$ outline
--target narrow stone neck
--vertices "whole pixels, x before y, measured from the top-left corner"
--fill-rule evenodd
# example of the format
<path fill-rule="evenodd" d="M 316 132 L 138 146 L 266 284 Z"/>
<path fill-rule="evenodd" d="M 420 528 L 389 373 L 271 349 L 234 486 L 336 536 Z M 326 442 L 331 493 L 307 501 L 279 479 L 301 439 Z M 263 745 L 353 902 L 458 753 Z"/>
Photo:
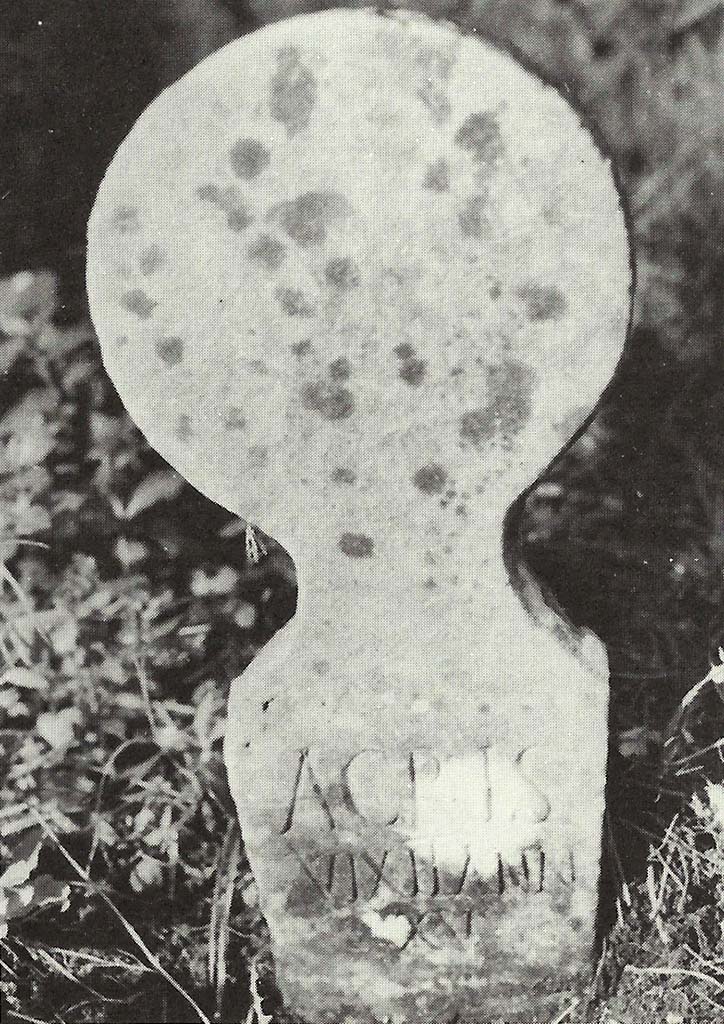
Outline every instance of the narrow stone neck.
<path fill-rule="evenodd" d="M 454 631 L 458 619 L 465 614 L 489 620 L 513 592 L 509 570 L 503 550 L 503 528 L 499 526 L 494 535 L 479 537 L 472 531 L 465 543 L 446 550 L 420 538 L 419 542 L 396 547 L 389 543 L 375 558 L 349 557 L 323 545 L 309 544 L 296 553 L 298 596 L 296 617 L 300 626 L 319 630 L 324 623 L 330 631 L 347 632 L 351 621 L 357 631 L 377 633 L 393 622 L 406 621 L 411 629 L 426 628 L 425 622 L 435 621 Z"/>

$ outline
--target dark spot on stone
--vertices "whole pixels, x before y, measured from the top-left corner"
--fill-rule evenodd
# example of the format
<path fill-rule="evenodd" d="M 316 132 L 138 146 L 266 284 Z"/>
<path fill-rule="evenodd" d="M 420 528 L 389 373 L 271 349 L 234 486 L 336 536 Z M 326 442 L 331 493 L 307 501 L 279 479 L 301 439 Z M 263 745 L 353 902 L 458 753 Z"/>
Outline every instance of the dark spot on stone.
<path fill-rule="evenodd" d="M 227 224 L 230 229 L 237 232 L 245 231 L 253 222 L 254 218 L 242 204 L 237 201 L 237 204 L 227 210 Z"/>
<path fill-rule="evenodd" d="M 347 358 L 342 356 L 331 362 L 329 368 L 329 374 L 332 380 L 337 381 L 342 381 L 349 378 L 351 371 L 351 365 Z"/>
<path fill-rule="evenodd" d="M 268 449 L 261 445 L 253 445 L 249 447 L 248 452 L 249 463 L 254 467 L 259 468 L 264 465 L 268 457 Z"/>
<path fill-rule="evenodd" d="M 436 589 L 438 585 L 436 581 L 431 577 L 429 577 L 424 584 L 425 589 L 431 590 Z"/>
<path fill-rule="evenodd" d="M 567 302 L 559 288 L 530 284 L 521 291 L 521 297 L 525 300 L 527 317 L 534 321 L 544 321 L 561 317 L 567 311 Z"/>
<path fill-rule="evenodd" d="M 113 210 L 112 217 L 112 223 L 114 228 L 121 233 L 131 233 L 137 231 L 140 227 L 140 218 L 139 211 L 135 207 L 128 205 L 119 205 Z"/>
<path fill-rule="evenodd" d="M 444 509 L 445 508 L 447 507 L 448 503 L 449 503 L 447 499 L 441 499 L 440 502 L 440 507 Z"/>
<path fill-rule="evenodd" d="M 147 276 L 152 274 L 166 263 L 166 256 L 164 250 L 156 244 L 152 244 L 143 251 L 139 259 L 139 266 L 142 273 Z"/>
<path fill-rule="evenodd" d="M 463 516 L 467 516 L 467 510 L 465 504 L 459 504 L 455 510 L 456 514 Z"/>
<path fill-rule="evenodd" d="M 458 365 L 451 368 L 450 373 L 451 376 L 459 376 L 464 373 L 464 369 L 462 365 Z"/>
<path fill-rule="evenodd" d="M 344 484 L 351 485 L 355 483 L 357 479 L 356 474 L 350 469 L 343 467 L 336 467 L 331 476 L 332 481 L 339 484 Z"/>
<path fill-rule="evenodd" d="M 292 344 L 291 347 L 292 353 L 298 357 L 301 357 L 309 353 L 312 349 L 312 344 L 311 339 L 307 338 Z"/>
<path fill-rule="evenodd" d="M 166 365 L 171 366 L 177 365 L 183 360 L 184 348 L 184 343 L 182 338 L 176 336 L 159 338 L 155 343 L 155 348 L 159 357 Z"/>
<path fill-rule="evenodd" d="M 494 410 L 504 436 L 509 438 L 519 432 L 530 417 L 532 406 L 532 396 L 535 384 L 535 377 L 531 367 L 525 363 L 510 358 L 489 370 L 489 383 L 492 393 L 490 403 Z"/>
<path fill-rule="evenodd" d="M 358 285 L 360 281 L 360 275 L 355 263 L 350 257 L 334 257 L 328 261 L 325 270 L 325 276 L 328 284 L 340 290 L 348 290 Z"/>
<path fill-rule="evenodd" d="M 312 671 L 319 676 L 323 676 L 329 673 L 330 667 L 330 663 L 325 659 L 315 659 L 311 664 Z"/>
<path fill-rule="evenodd" d="M 222 193 L 218 186 L 214 183 L 207 183 L 196 188 L 196 195 L 201 201 L 224 207 L 225 203 Z"/>
<path fill-rule="evenodd" d="M 339 547 L 342 552 L 349 557 L 354 558 L 367 558 L 372 556 L 374 548 L 373 540 L 368 536 L 363 534 L 344 533 L 340 538 L 339 543 Z"/>
<path fill-rule="evenodd" d="M 447 473 L 443 467 L 436 463 L 431 463 L 420 468 L 415 474 L 412 481 L 417 488 L 424 493 L 431 495 L 440 494 L 444 489 L 448 479 Z"/>
<path fill-rule="evenodd" d="M 490 287 L 489 292 L 489 297 L 494 301 L 500 297 L 501 293 L 501 287 L 498 282 L 494 282 Z"/>
<path fill-rule="evenodd" d="M 233 171 L 240 179 L 251 180 L 257 177 L 270 163 L 270 152 L 262 142 L 253 138 L 242 138 L 235 143 L 229 154 L 230 163 Z"/>
<path fill-rule="evenodd" d="M 400 359 L 409 359 L 415 356 L 415 350 L 409 343 L 402 343 L 395 347 L 394 352 Z"/>
<path fill-rule="evenodd" d="M 226 411 L 225 420 L 225 426 L 230 429 L 244 429 L 247 424 L 246 418 L 240 409 L 236 406 L 229 406 Z"/>
<path fill-rule="evenodd" d="M 446 490 L 445 495 L 448 499 L 455 497 L 457 492 L 453 489 L 452 490 L 451 488 Z"/>
<path fill-rule="evenodd" d="M 178 416 L 177 423 L 177 436 L 181 441 L 186 442 L 190 440 L 193 432 L 191 418 L 188 414 L 183 413 Z"/>
<path fill-rule="evenodd" d="M 197 197 L 204 202 L 208 202 L 222 210 L 227 214 L 227 226 L 234 231 L 243 231 L 253 223 L 253 217 L 248 211 L 238 191 L 233 187 L 228 187 L 222 190 L 214 183 L 208 183 L 196 188 Z"/>
<path fill-rule="evenodd" d="M 314 308 L 308 301 L 301 290 L 287 287 L 278 287 L 275 291 L 275 296 L 277 300 L 286 314 L 293 317 L 309 317 L 314 315 Z"/>
<path fill-rule="evenodd" d="M 158 304 L 152 299 L 141 289 L 133 289 L 122 296 L 121 302 L 128 310 L 137 316 L 142 319 L 148 319 Z"/>
<path fill-rule="evenodd" d="M 269 270 L 276 270 L 280 268 L 285 258 L 286 250 L 284 243 L 268 234 L 262 232 L 249 246 L 247 250 L 249 258 L 262 265 Z"/>
<path fill-rule="evenodd" d="M 463 234 L 467 237 L 482 238 L 487 232 L 489 223 L 486 211 L 488 197 L 483 195 L 471 195 L 466 201 L 458 216 L 458 223 Z"/>
<path fill-rule="evenodd" d="M 269 111 L 272 118 L 284 125 L 290 136 L 308 127 L 317 97 L 317 83 L 313 73 L 300 61 L 298 49 L 291 47 L 280 49 L 277 55 L 277 68 L 270 80 Z"/>
<path fill-rule="evenodd" d="M 426 361 L 416 358 L 412 358 L 403 361 L 399 371 L 399 375 L 402 380 L 410 386 L 415 387 L 419 386 L 423 381 L 426 371 Z"/>
<path fill-rule="evenodd" d="M 455 142 L 470 153 L 474 160 L 493 166 L 501 156 L 503 151 L 502 137 L 497 119 L 491 112 L 481 111 L 469 115 L 462 124 L 455 135 Z"/>
<path fill-rule="evenodd" d="M 429 165 L 422 183 L 423 187 L 438 192 L 443 192 L 449 190 L 450 185 L 449 180 L 449 168 L 447 162 L 443 157 Z"/>
<path fill-rule="evenodd" d="M 460 437 L 464 440 L 479 445 L 489 440 L 494 436 L 496 425 L 496 419 L 494 410 L 490 406 L 466 411 L 460 419 Z"/>
<path fill-rule="evenodd" d="M 118 347 L 122 347 L 128 344 L 130 338 L 126 335 L 121 335 L 116 337 L 115 342 Z"/>
<path fill-rule="evenodd" d="M 354 409 L 354 401 L 352 393 L 344 386 L 321 379 L 313 382 L 308 382 L 303 386 L 301 394 L 303 404 L 305 408 L 315 411 L 328 420 L 337 420 L 349 417 Z"/>
<path fill-rule="evenodd" d="M 351 208 L 347 199 L 339 192 L 332 190 L 325 191 L 310 191 L 299 195 L 296 199 L 276 205 L 270 209 L 268 217 L 273 220 L 277 220 L 287 235 L 301 247 L 321 244 L 325 241 L 327 228 L 332 221 L 349 214 Z"/>

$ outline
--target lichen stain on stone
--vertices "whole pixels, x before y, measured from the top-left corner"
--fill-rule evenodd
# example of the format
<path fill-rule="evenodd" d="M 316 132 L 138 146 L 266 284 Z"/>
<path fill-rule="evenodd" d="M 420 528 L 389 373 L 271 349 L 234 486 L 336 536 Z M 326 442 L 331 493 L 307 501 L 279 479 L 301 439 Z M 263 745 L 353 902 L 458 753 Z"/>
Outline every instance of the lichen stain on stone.
<path fill-rule="evenodd" d="M 176 366 L 182 362 L 184 353 L 184 343 L 182 338 L 177 336 L 158 338 L 155 343 L 155 349 L 160 359 L 168 366 Z"/>
<path fill-rule="evenodd" d="M 488 200 L 488 195 L 475 194 L 468 197 L 458 216 L 459 227 L 464 236 L 474 238 L 482 238 L 488 233 L 489 223 L 486 211 Z"/>
<path fill-rule="evenodd" d="M 226 411 L 224 424 L 228 429 L 241 430 L 247 426 L 247 420 L 242 411 L 236 406 L 229 406 Z"/>
<path fill-rule="evenodd" d="M 488 374 L 489 400 L 485 406 L 465 413 L 460 420 L 460 438 L 478 446 L 490 440 L 498 433 L 508 442 L 525 426 L 532 412 L 532 397 L 536 382 L 536 376 L 528 364 L 512 359 L 505 359 L 499 364 L 490 368 Z"/>
<path fill-rule="evenodd" d="M 331 362 L 329 368 L 329 375 L 332 380 L 339 382 L 348 379 L 351 373 L 351 365 L 347 357 L 341 356 Z"/>
<path fill-rule="evenodd" d="M 331 667 L 329 662 L 325 659 L 315 659 L 311 664 L 312 671 L 320 677 L 328 674 Z"/>
<path fill-rule="evenodd" d="M 248 459 L 251 466 L 258 469 L 262 467 L 266 462 L 268 458 L 268 449 L 261 445 L 251 445 L 248 450 Z"/>
<path fill-rule="evenodd" d="M 353 259 L 348 256 L 330 258 L 325 269 L 325 277 L 328 284 L 338 290 L 343 291 L 349 290 L 360 284 L 360 273 Z"/>
<path fill-rule="evenodd" d="M 300 194 L 296 199 L 278 204 L 269 210 L 268 218 L 277 221 L 288 236 L 301 247 L 321 244 L 326 240 L 327 229 L 332 222 L 351 213 L 351 206 L 347 198 L 340 192 L 332 190 L 310 191 Z"/>
<path fill-rule="evenodd" d="M 442 493 L 448 480 L 448 476 L 446 470 L 440 465 L 436 463 L 430 463 L 418 469 L 412 479 L 415 486 L 424 493 L 430 495 L 436 495 Z"/>
<path fill-rule="evenodd" d="M 468 441 L 477 446 L 481 445 L 493 438 L 496 428 L 496 420 L 495 411 L 490 407 L 486 406 L 464 412 L 460 420 L 460 436 L 462 440 Z"/>
<path fill-rule="evenodd" d="M 247 253 L 251 260 L 272 271 L 279 269 L 283 263 L 286 253 L 286 247 L 280 240 L 266 233 L 262 233 L 248 246 Z"/>
<path fill-rule="evenodd" d="M 536 377 L 531 367 L 526 363 L 511 359 L 507 359 L 489 370 L 489 386 L 492 392 L 490 402 L 495 411 L 500 424 L 501 431 L 505 437 L 509 438 L 518 433 L 525 425 L 531 415 L 533 391 L 535 387 Z"/>
<path fill-rule="evenodd" d="M 114 229 L 120 233 L 132 233 L 140 230 L 140 215 L 137 208 L 130 205 L 123 204 L 115 207 L 111 215 L 111 223 Z"/>
<path fill-rule="evenodd" d="M 206 202 L 225 208 L 226 203 L 223 195 L 219 187 L 214 183 L 209 182 L 197 187 L 195 191 L 197 198 L 203 202 Z"/>
<path fill-rule="evenodd" d="M 253 222 L 254 218 L 240 202 L 227 210 L 227 225 L 232 231 L 239 232 L 245 231 Z"/>
<path fill-rule="evenodd" d="M 351 391 L 337 383 L 321 379 L 309 382 L 302 386 L 301 395 L 303 404 L 305 408 L 316 412 L 326 419 L 333 421 L 347 418 L 354 412 L 354 399 Z"/>
<path fill-rule="evenodd" d="M 254 218 L 248 211 L 241 197 L 235 188 L 229 187 L 222 190 L 215 183 L 211 182 L 200 186 L 196 190 L 196 196 L 203 202 L 211 204 L 227 214 L 227 224 L 230 229 L 238 232 L 246 230 L 253 222 Z"/>
<path fill-rule="evenodd" d="M 277 67 L 270 80 L 269 99 L 269 112 L 272 118 L 284 125 L 290 137 L 308 127 L 317 98 L 317 84 L 315 76 L 300 60 L 299 51 L 293 47 L 286 47 L 277 52 Z"/>
<path fill-rule="evenodd" d="M 247 181 L 253 180 L 269 166 L 271 158 L 269 150 L 260 140 L 252 138 L 240 138 L 229 151 L 229 160 L 233 171 L 237 177 Z"/>
<path fill-rule="evenodd" d="M 139 258 L 139 267 L 143 275 L 147 276 L 151 275 L 163 266 L 166 262 L 166 253 L 160 246 L 154 243 L 144 249 Z"/>
<path fill-rule="evenodd" d="M 416 387 L 420 385 L 425 377 L 427 365 L 425 361 L 416 357 L 415 349 L 409 343 L 401 343 L 395 347 L 393 351 L 400 361 L 399 377 L 407 384 L 412 387 Z"/>
<path fill-rule="evenodd" d="M 188 414 L 182 413 L 177 417 L 176 434 L 179 440 L 183 442 L 188 442 L 192 436 L 193 432 L 191 418 Z"/>
<path fill-rule="evenodd" d="M 301 290 L 293 288 L 280 286 L 275 291 L 275 297 L 285 314 L 291 317 L 310 317 L 314 315 L 315 310 Z"/>
<path fill-rule="evenodd" d="M 425 377 L 427 364 L 424 360 L 417 358 L 411 358 L 402 361 L 399 372 L 400 378 L 407 384 L 412 387 L 416 387 L 420 385 Z"/>
<path fill-rule="evenodd" d="M 151 316 L 158 303 L 152 299 L 141 289 L 133 289 L 123 294 L 121 302 L 124 307 L 141 319 L 146 319 Z"/>
<path fill-rule="evenodd" d="M 521 290 L 520 294 L 526 305 L 526 312 L 529 319 L 536 322 L 558 319 L 567 312 L 567 301 L 562 292 L 554 286 L 546 286 L 530 283 Z"/>
<path fill-rule="evenodd" d="M 470 114 L 461 125 L 455 135 L 456 144 L 468 151 L 476 162 L 494 166 L 503 153 L 503 143 L 499 125 L 495 115 L 488 111 L 481 111 Z"/>
<path fill-rule="evenodd" d="M 356 474 L 348 468 L 339 466 L 335 468 L 331 475 L 331 478 L 334 483 L 340 484 L 351 485 L 355 483 L 357 479 Z"/>
<path fill-rule="evenodd" d="M 368 558 L 372 556 L 374 548 L 373 540 L 368 536 L 363 534 L 343 533 L 339 540 L 339 549 L 347 556 L 351 558 Z"/>
<path fill-rule="evenodd" d="M 312 351 L 312 343 L 310 338 L 306 338 L 297 342 L 296 342 L 291 345 L 291 350 L 294 355 L 300 358 L 308 354 Z"/>
<path fill-rule="evenodd" d="M 424 179 L 423 177 L 422 187 L 437 192 L 443 192 L 448 191 L 450 187 L 449 174 L 449 167 L 447 162 L 443 157 L 429 164 Z"/>

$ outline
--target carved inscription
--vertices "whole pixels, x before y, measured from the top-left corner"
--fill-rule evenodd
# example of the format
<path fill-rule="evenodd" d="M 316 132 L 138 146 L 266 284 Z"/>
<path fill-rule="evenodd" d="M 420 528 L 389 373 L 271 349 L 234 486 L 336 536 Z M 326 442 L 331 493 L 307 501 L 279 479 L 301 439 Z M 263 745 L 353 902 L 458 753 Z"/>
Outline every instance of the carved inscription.
<path fill-rule="evenodd" d="M 310 830 L 310 813 L 317 820 L 321 819 L 326 825 L 329 830 L 334 830 L 335 824 L 331 810 L 312 766 L 308 750 L 301 751 L 290 804 L 285 823 L 282 830 L 282 834 L 289 833 L 294 825 L 296 816 L 301 812 L 305 829 Z"/>
<path fill-rule="evenodd" d="M 341 783 L 330 785 L 315 768 L 309 750 L 301 751 L 281 835 L 299 862 L 302 880 L 288 909 L 303 905 L 306 913 L 328 912 L 359 907 L 363 919 L 391 942 L 403 937 L 405 945 L 414 938 L 432 942 L 470 938 L 479 908 L 519 894 L 530 897 L 575 885 L 575 865 L 572 851 L 564 864 L 551 860 L 539 842 L 521 846 L 513 855 L 502 848 L 485 857 L 486 871 L 470 849 L 454 866 L 437 856 L 434 842 L 419 849 L 414 846 L 417 789 L 423 784 L 460 784 L 460 774 L 452 760 L 441 764 L 429 751 L 414 752 L 406 758 L 390 758 L 381 751 L 366 751 L 352 759 L 340 770 Z M 473 777 L 481 785 L 476 797 L 482 809 L 478 819 L 493 827 L 500 818 L 496 785 L 500 785 L 499 768 L 490 768 L 494 758 L 488 750 L 475 754 L 475 765 L 483 764 L 486 771 Z M 527 804 L 520 795 L 520 785 L 507 779 L 507 789 L 517 795 L 515 807 L 508 806 L 504 822 L 515 824 L 516 816 L 541 821 L 550 812 L 548 802 L 539 794 Z M 443 829 L 451 823 L 443 806 L 441 823 Z M 380 852 L 379 839 L 386 845 Z"/>

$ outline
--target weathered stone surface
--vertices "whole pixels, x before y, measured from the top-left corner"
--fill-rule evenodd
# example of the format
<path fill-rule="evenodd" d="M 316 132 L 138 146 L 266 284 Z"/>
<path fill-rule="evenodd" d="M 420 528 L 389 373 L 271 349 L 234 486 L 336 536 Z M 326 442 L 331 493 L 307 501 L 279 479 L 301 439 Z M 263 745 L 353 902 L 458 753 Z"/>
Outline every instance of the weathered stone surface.
<path fill-rule="evenodd" d="M 101 187 L 89 229 L 88 291 L 106 365 L 132 415 L 157 449 L 199 489 L 277 537 L 296 559 L 300 593 L 297 614 L 233 686 L 226 745 L 230 782 L 272 937 L 280 988 L 293 1015 L 314 1022 L 522 1021 L 550 1013 L 556 990 L 589 966 L 596 901 L 606 754 L 607 673 L 603 649 L 592 637 L 574 636 L 548 608 L 503 541 L 505 512 L 590 413 L 620 354 L 627 326 L 630 279 L 626 230 L 608 164 L 563 99 L 494 47 L 418 16 L 346 11 L 305 17 L 266 28 L 218 52 L 160 96 L 123 143 Z"/>

